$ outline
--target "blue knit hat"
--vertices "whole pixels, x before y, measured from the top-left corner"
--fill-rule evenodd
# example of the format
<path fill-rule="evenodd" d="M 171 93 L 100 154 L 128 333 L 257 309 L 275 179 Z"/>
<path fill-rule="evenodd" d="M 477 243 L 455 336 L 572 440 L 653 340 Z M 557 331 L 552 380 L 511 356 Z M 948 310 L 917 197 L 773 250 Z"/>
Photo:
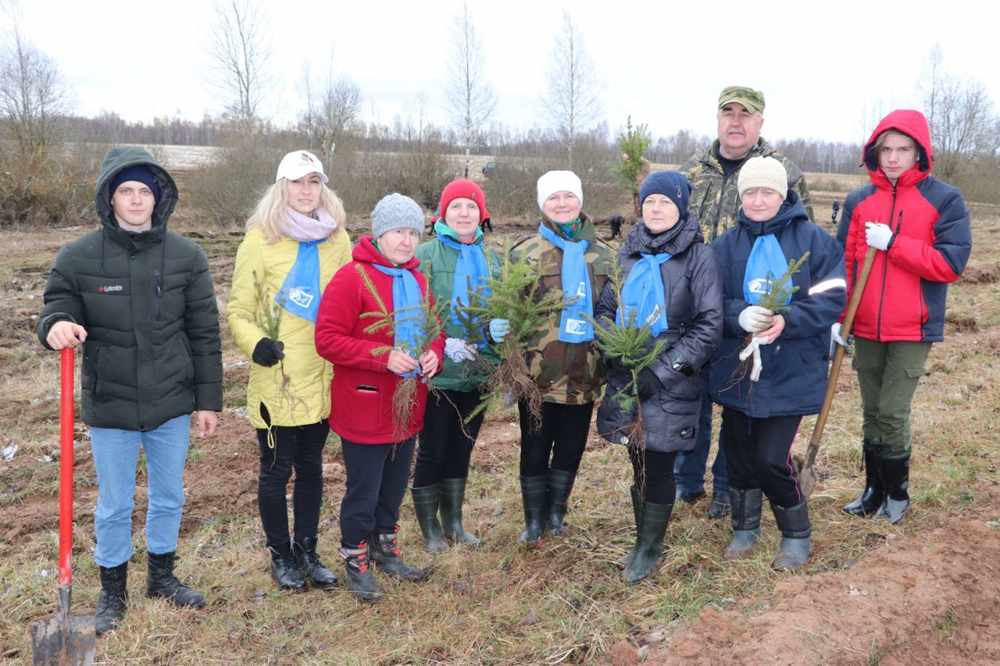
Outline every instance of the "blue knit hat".
<path fill-rule="evenodd" d="M 651 174 L 645 178 L 640 187 L 640 206 L 650 194 L 661 194 L 668 197 L 677 207 L 680 213 L 680 219 L 685 219 L 687 215 L 687 209 L 692 187 L 687 178 L 679 172 L 673 171 L 658 171 Z"/>
<path fill-rule="evenodd" d="M 130 181 L 140 182 L 147 186 L 153 194 L 156 201 L 159 201 L 161 196 L 161 189 L 151 168 L 147 165 L 141 164 L 137 164 L 125 168 L 119 171 L 111 181 L 109 191 L 109 197 L 113 197 L 117 189 L 122 183 Z"/>

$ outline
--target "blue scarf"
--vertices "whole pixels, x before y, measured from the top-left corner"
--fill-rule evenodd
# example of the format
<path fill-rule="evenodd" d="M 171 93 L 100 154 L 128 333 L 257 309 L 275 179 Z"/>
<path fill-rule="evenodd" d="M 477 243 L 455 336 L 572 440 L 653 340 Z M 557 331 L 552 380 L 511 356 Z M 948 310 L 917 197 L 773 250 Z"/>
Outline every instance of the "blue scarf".
<path fill-rule="evenodd" d="M 481 243 L 482 232 L 477 229 L 477 241 L 471 244 L 459 242 L 453 238 L 451 230 L 444 222 L 439 220 L 435 225 L 435 233 L 442 244 L 459 253 L 452 284 L 451 317 L 454 324 L 461 324 L 457 312 L 458 308 L 470 304 L 469 295 L 470 287 L 474 293 L 477 289 L 484 299 L 491 295 L 486 286 L 490 271 L 488 263 Z"/>
<path fill-rule="evenodd" d="M 744 299 L 748 304 L 755 305 L 759 303 L 762 297 L 770 293 L 774 281 L 782 276 L 788 269 L 788 264 L 775 234 L 766 234 L 758 237 L 755 241 L 747 261 L 743 282 L 743 291 Z M 785 305 L 791 300 L 791 294 L 786 299 Z"/>
<path fill-rule="evenodd" d="M 280 290 L 275 296 L 275 302 L 289 313 L 315 323 L 322 294 L 320 288 L 320 265 L 318 244 L 325 241 L 300 241 L 295 262 L 286 277 Z"/>
<path fill-rule="evenodd" d="M 420 309 L 422 299 L 420 287 L 412 272 L 404 268 L 392 268 L 377 264 L 371 264 L 379 271 L 393 278 L 392 290 L 394 322 L 394 346 L 417 358 L 421 351 L 417 346 L 422 333 L 422 317 Z M 402 376 L 407 377 L 415 377 L 420 373 L 417 369 Z"/>
<path fill-rule="evenodd" d="M 621 295 L 621 305 L 616 316 L 616 324 L 621 325 L 629 324 L 629 318 L 633 316 L 634 327 L 650 326 L 653 335 L 657 336 L 668 328 L 668 324 L 665 297 L 665 287 L 659 267 L 673 256 L 668 253 L 653 254 L 642 254 L 641 259 L 633 265 L 623 285 Z"/>
<path fill-rule="evenodd" d="M 537 231 L 543 238 L 562 250 L 561 281 L 564 298 L 564 304 L 561 315 L 558 339 L 563 342 L 574 343 L 588 342 L 594 339 L 593 326 L 589 318 L 593 316 L 593 301 L 592 288 L 584 255 L 589 244 L 587 239 L 575 242 L 564 240 L 542 223 Z"/>

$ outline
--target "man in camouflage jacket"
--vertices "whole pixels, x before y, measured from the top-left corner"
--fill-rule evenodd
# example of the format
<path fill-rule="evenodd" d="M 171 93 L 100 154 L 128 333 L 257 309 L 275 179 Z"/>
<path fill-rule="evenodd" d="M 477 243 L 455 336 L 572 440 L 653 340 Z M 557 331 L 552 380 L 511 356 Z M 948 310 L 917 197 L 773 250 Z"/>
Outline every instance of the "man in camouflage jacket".
<path fill-rule="evenodd" d="M 769 156 L 779 160 L 787 172 L 789 189 L 796 191 L 810 219 L 814 219 L 805 178 L 797 165 L 773 149 L 760 135 L 765 103 L 763 93 L 747 87 L 731 86 L 722 90 L 718 103 L 718 137 L 708 148 L 693 155 L 679 169 L 690 181 L 693 187 L 689 208 L 700 222 L 706 243 L 711 243 L 735 225 L 740 202 L 737 190 L 737 179 L 742 165 L 752 157 Z M 702 401 L 702 412 L 698 432 L 698 441 L 693 451 L 678 454 L 675 469 L 678 498 L 693 502 L 705 495 L 703 491 L 705 471 L 711 440 L 712 402 L 707 399 Z M 709 509 L 709 517 L 720 518 L 730 511 L 726 462 L 720 448 L 713 466 L 713 500 Z"/>

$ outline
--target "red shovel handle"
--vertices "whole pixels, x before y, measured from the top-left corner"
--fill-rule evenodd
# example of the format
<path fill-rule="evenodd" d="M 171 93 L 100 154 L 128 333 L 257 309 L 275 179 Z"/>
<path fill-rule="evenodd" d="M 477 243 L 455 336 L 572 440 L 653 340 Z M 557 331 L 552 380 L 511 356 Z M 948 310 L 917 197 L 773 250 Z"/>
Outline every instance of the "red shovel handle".
<path fill-rule="evenodd" d="M 73 488 L 74 448 L 74 348 L 66 347 L 61 350 L 60 381 L 60 481 L 59 504 L 59 586 L 70 587 L 72 580 L 72 566 Z"/>

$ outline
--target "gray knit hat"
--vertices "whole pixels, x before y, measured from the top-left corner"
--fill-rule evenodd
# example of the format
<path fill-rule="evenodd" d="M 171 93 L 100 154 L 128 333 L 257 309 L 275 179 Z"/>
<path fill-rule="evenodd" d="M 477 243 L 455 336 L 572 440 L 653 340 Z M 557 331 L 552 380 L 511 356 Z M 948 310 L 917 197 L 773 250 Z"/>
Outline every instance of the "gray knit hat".
<path fill-rule="evenodd" d="M 412 199 L 397 192 L 387 195 L 377 202 L 371 214 L 372 234 L 376 240 L 387 232 L 395 229 L 406 228 L 414 229 L 418 234 L 422 234 L 424 230 L 424 214 L 420 206 Z"/>

